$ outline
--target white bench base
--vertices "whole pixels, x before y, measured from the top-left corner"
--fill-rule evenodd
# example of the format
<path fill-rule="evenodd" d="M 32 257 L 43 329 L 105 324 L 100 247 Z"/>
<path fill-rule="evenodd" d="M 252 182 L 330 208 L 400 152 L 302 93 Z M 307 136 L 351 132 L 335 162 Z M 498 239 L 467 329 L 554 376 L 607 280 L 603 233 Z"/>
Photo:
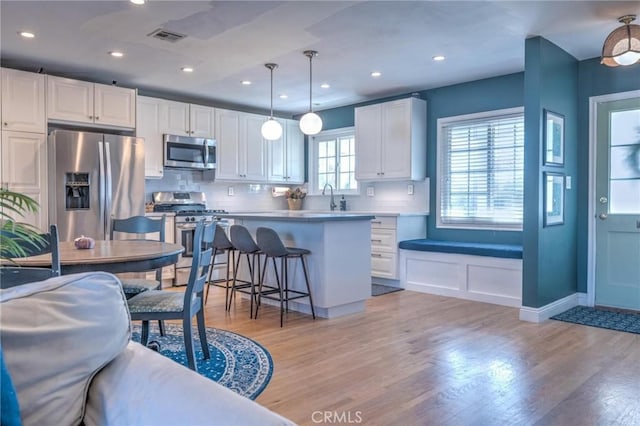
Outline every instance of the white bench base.
<path fill-rule="evenodd" d="M 410 250 L 400 249 L 400 286 L 408 290 L 484 302 L 513 307 L 520 307 L 522 298 L 522 259 L 514 259 L 472 255 Z"/>

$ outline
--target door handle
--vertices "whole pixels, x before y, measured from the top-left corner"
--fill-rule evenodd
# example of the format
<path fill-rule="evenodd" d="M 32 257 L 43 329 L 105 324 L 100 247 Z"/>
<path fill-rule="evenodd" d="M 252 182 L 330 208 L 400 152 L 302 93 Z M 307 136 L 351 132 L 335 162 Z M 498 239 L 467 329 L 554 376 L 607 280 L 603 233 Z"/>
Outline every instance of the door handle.
<path fill-rule="evenodd" d="M 602 213 L 598 215 L 598 218 L 602 220 L 606 220 L 608 216 L 606 213 Z"/>

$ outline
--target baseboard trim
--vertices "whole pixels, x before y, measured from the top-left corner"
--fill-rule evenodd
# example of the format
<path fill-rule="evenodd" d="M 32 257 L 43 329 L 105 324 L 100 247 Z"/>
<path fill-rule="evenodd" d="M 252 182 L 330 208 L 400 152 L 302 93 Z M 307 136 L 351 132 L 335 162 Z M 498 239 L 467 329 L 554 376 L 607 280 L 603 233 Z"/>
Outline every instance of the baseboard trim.
<path fill-rule="evenodd" d="M 586 300 L 586 294 L 582 293 L 575 293 L 563 298 L 555 301 L 547 305 L 537 308 L 523 306 L 521 307 L 519 316 L 520 320 L 537 323 L 543 322 L 551 317 L 581 304 L 581 299 Z"/>

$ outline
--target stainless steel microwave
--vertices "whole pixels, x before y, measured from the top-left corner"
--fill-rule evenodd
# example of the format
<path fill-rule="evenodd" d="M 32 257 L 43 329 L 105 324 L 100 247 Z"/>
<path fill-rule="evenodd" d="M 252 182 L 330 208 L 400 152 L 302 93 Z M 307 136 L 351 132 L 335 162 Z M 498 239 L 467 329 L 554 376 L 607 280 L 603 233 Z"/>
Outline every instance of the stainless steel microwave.
<path fill-rule="evenodd" d="M 216 168 L 216 140 L 212 139 L 164 134 L 164 167 L 201 170 L 212 170 Z"/>

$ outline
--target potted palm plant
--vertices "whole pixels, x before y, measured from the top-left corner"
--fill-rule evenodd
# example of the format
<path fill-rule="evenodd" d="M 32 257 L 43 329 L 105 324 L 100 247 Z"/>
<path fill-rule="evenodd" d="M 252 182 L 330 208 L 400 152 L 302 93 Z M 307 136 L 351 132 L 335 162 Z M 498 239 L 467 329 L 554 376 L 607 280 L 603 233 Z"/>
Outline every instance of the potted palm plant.
<path fill-rule="evenodd" d="M 25 247 L 31 245 L 34 247 L 39 247 L 45 244 L 45 240 L 41 237 L 38 229 L 31 225 L 16 220 L 16 217 L 24 218 L 25 214 L 38 212 L 39 204 L 29 196 L 13 191 L 6 189 L 0 189 L 0 259 L 5 260 L 17 257 L 24 257 L 26 254 Z"/>

